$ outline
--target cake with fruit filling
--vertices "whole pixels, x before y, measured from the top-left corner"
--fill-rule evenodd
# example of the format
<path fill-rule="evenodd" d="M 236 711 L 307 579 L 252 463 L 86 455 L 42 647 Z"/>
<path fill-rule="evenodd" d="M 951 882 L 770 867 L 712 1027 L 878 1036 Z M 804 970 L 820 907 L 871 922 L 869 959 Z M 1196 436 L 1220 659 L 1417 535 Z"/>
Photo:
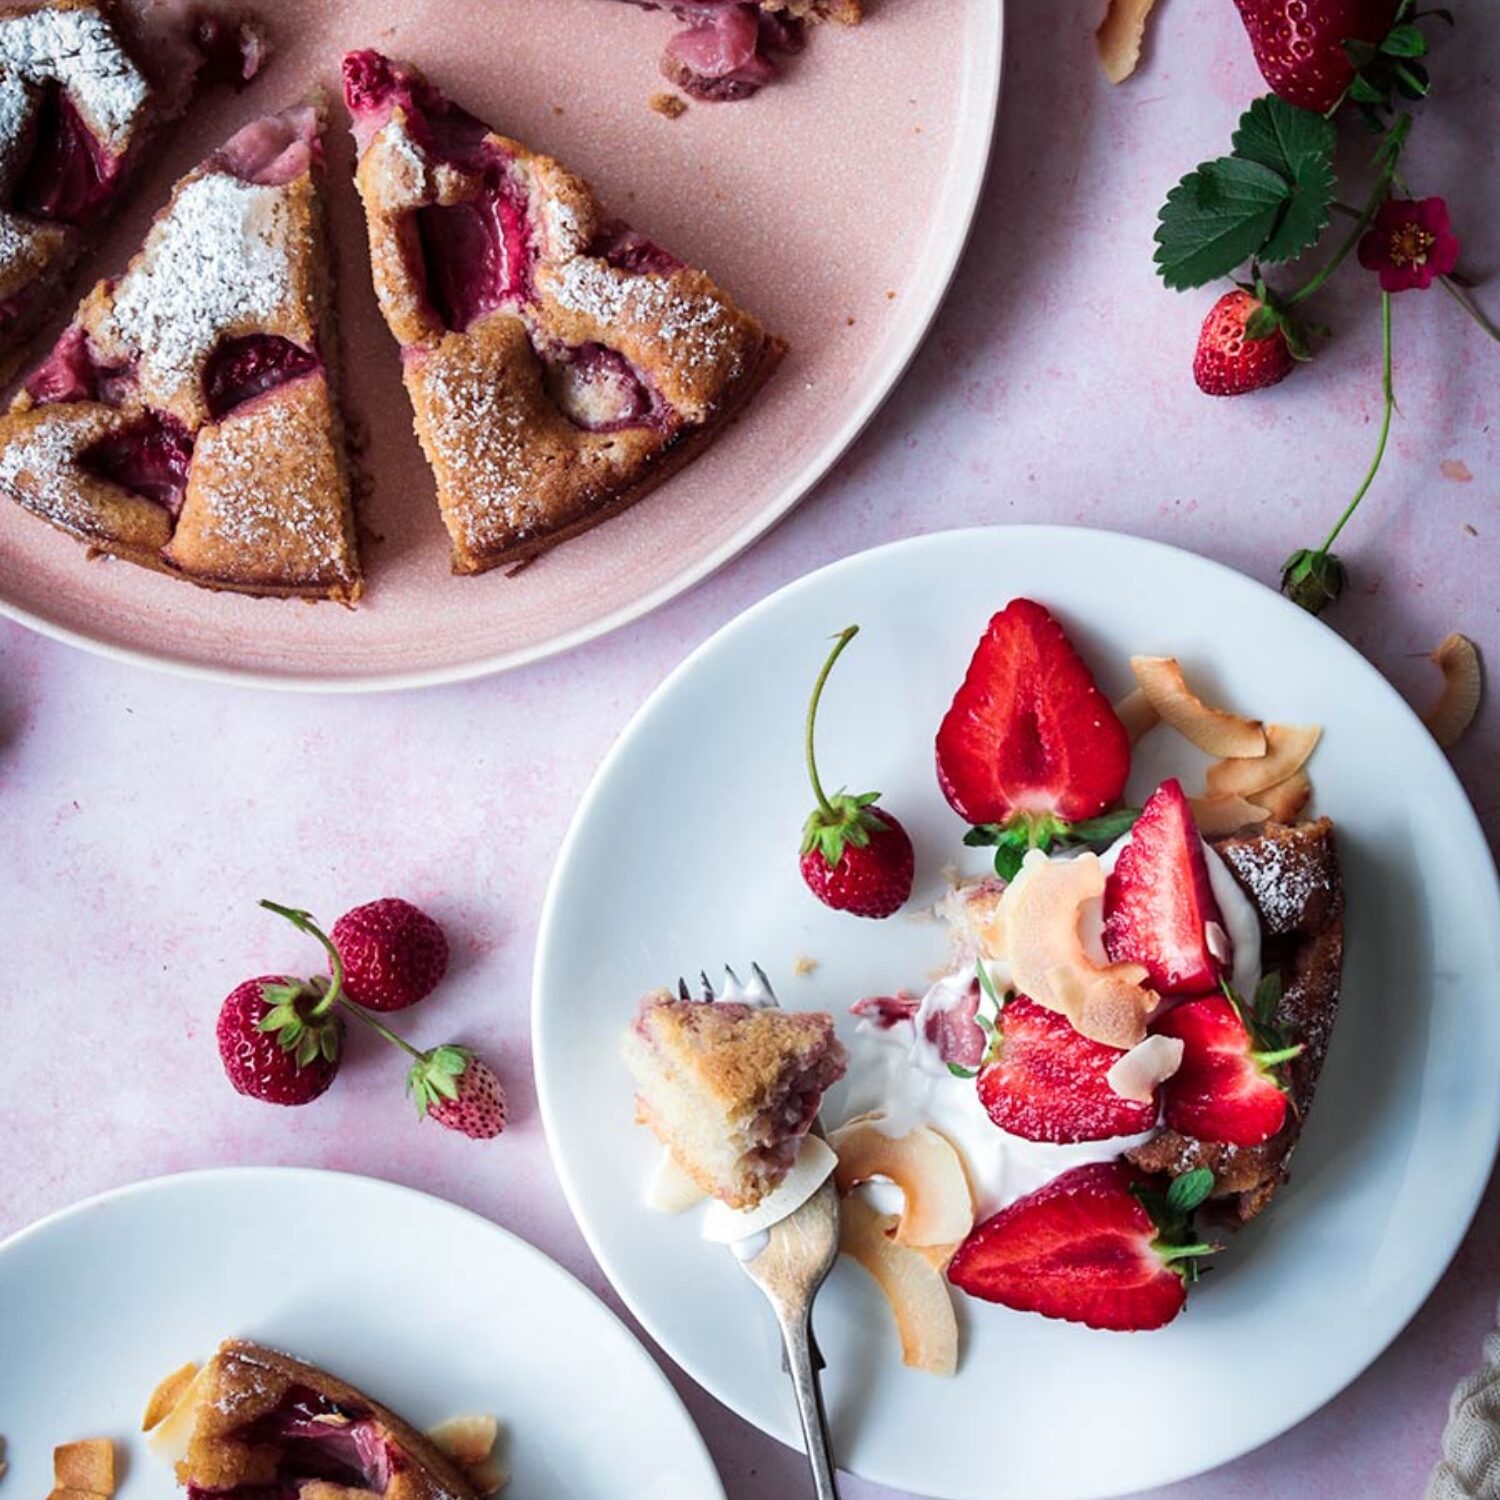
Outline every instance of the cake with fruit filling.
<path fill-rule="evenodd" d="M 690 1001 L 662 992 L 644 998 L 623 1042 L 625 1060 L 635 1082 L 637 1119 L 651 1127 L 679 1167 L 704 1191 L 736 1209 L 754 1208 L 786 1179 L 828 1089 L 844 1074 L 848 1054 L 835 1036 L 832 1017 L 730 1001 Z"/>
<path fill-rule="evenodd" d="M 218 590 L 353 601 L 362 589 L 335 374 L 336 347 L 321 197 L 322 150 L 318 109 L 305 105 L 251 123 L 180 183 L 123 276 L 96 285 L 47 360 L 31 375 L 0 426 L 0 491 L 90 548 Z"/>
<path fill-rule="evenodd" d="M 587 185 L 560 164 L 498 134 L 442 95 L 414 69 L 366 50 L 344 60 L 345 93 L 359 150 L 357 181 L 366 209 L 375 287 L 385 319 L 399 344 L 417 432 L 434 474 L 456 573 L 472 574 L 529 558 L 625 509 L 693 455 L 760 388 L 784 347 L 709 279 L 602 211 Z"/>
<path fill-rule="evenodd" d="M 218 76 L 247 81 L 262 64 L 263 44 L 259 29 L 189 7 L 110 3 L 106 0 L 22 0 L 0 6 L 0 379 L 8 379 L 23 358 L 27 344 L 51 308 L 69 270 L 96 239 L 124 196 L 127 179 L 161 126 L 182 113 L 198 83 Z"/>
<path fill-rule="evenodd" d="M 178 1479 L 192 1497 L 303 1500 L 362 1500 L 369 1495 L 389 1500 L 481 1500 L 481 1492 L 465 1470 L 431 1440 L 386 1407 L 329 1373 L 282 1353 L 249 1342 L 229 1341 L 187 1381 L 169 1410 L 150 1428 L 149 1445 L 160 1455 L 174 1462 Z"/>
<path fill-rule="evenodd" d="M 862 19 L 862 0 L 690 0 L 627 0 L 643 9 L 667 9 L 687 25 L 669 39 L 661 60 L 662 74 L 691 97 L 713 101 L 744 100 L 776 77 L 776 58 L 800 52 L 805 44 L 805 23 L 829 20 L 851 25 Z"/>

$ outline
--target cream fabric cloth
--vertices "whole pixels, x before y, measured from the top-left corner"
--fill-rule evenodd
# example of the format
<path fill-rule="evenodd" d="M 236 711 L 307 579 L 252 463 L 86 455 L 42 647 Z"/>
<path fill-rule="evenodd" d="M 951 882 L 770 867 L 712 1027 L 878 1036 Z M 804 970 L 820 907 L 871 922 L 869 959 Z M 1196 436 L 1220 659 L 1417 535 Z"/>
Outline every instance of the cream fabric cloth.
<path fill-rule="evenodd" d="M 1460 1383 L 1451 1397 L 1449 1419 L 1443 1438 L 1443 1457 L 1429 1483 L 1425 1500 L 1500 1500 L 1500 1326 L 1486 1337 L 1483 1347 L 1484 1365 Z"/>

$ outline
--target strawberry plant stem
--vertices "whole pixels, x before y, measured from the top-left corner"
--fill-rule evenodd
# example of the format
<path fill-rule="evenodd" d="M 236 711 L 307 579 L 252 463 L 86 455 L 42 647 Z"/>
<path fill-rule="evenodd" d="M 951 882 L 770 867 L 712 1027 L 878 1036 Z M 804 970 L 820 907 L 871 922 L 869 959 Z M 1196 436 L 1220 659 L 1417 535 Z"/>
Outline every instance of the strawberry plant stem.
<path fill-rule="evenodd" d="M 293 924 L 298 930 L 313 936 L 322 944 L 330 957 L 331 979 L 328 989 L 308 1013 L 308 1019 L 315 1019 L 324 1015 L 342 999 L 344 968 L 340 955 L 332 942 L 318 927 L 309 913 L 263 899 L 258 903 L 261 907 L 282 916 Z"/>
<path fill-rule="evenodd" d="M 1335 203 L 1335 208 L 1354 217 L 1355 222 L 1349 234 L 1329 261 L 1302 287 L 1287 299 L 1286 306 L 1296 305 L 1319 290 L 1333 275 L 1356 247 L 1372 222 L 1389 193 L 1399 159 L 1399 148 L 1392 153 L 1381 171 L 1363 209 L 1355 210 L 1341 203 Z"/>
<path fill-rule="evenodd" d="M 1371 486 L 1381 465 L 1387 446 L 1395 404 L 1393 381 L 1392 298 L 1391 293 L 1382 293 L 1383 381 L 1384 410 L 1377 448 L 1371 464 L 1358 490 L 1335 524 L 1319 550 L 1320 554 L 1327 554 Z"/>
<path fill-rule="evenodd" d="M 1444 275 L 1440 280 L 1444 288 L 1476 323 L 1493 339 L 1500 341 L 1500 328 L 1495 325 L 1466 291 L 1462 290 L 1453 278 Z"/>
<path fill-rule="evenodd" d="M 389 1042 L 408 1053 L 413 1059 L 422 1060 L 425 1055 L 399 1035 L 345 997 L 341 1001 L 345 1009 Z"/>
<path fill-rule="evenodd" d="M 859 625 L 850 625 L 839 635 L 815 682 L 808 710 L 805 727 L 805 754 L 807 769 L 818 806 L 831 826 L 841 821 L 839 813 L 832 807 L 821 784 L 815 761 L 814 740 L 816 717 L 823 689 L 837 660 L 859 629 Z"/>

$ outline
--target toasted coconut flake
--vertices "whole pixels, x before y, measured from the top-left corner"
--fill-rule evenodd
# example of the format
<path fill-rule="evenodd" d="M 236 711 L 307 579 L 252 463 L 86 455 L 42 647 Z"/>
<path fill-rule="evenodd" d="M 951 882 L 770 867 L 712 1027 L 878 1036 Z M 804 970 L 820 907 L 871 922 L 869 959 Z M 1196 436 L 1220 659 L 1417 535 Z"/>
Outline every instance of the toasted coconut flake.
<path fill-rule="evenodd" d="M 1096 33 L 1096 40 L 1101 61 L 1107 78 L 1113 84 L 1119 84 L 1134 73 L 1139 61 L 1146 23 L 1156 0 L 1110 0 L 1109 8 Z"/>
<path fill-rule="evenodd" d="M 1237 832 L 1242 828 L 1266 822 L 1270 815 L 1267 808 L 1236 794 L 1231 796 L 1189 798 L 1190 803 L 1199 832 L 1206 838 L 1226 836 Z"/>
<path fill-rule="evenodd" d="M 94 1491 L 64 1486 L 55 1486 L 49 1493 L 47 1500 L 101 1500 Z"/>
<path fill-rule="evenodd" d="M 148 1433 L 160 1424 L 178 1403 L 198 1372 L 198 1365 L 190 1361 L 164 1378 L 152 1392 L 142 1419 L 141 1430 Z"/>
<path fill-rule="evenodd" d="M 900 1137 L 885 1135 L 874 1121 L 864 1120 L 846 1124 L 830 1136 L 830 1143 L 839 1156 L 836 1181 L 841 1194 L 874 1177 L 885 1177 L 901 1188 L 906 1202 L 894 1235 L 899 1244 L 915 1247 L 946 1246 L 962 1240 L 973 1228 L 974 1214 L 972 1195 L 963 1163 L 956 1149 L 942 1134 L 922 1125 Z"/>
<path fill-rule="evenodd" d="M 489 1457 L 467 1469 L 468 1476 L 475 1487 L 482 1495 L 491 1496 L 498 1494 L 508 1484 L 509 1474 L 505 1464 L 498 1455 L 492 1453 Z"/>
<path fill-rule="evenodd" d="M 869 1272 L 889 1302 L 896 1320 L 905 1365 L 933 1374 L 950 1375 L 956 1370 L 958 1345 L 957 1319 L 943 1274 L 923 1252 L 897 1243 L 891 1236 L 898 1220 L 892 1215 L 880 1215 L 856 1193 L 843 1200 L 841 1214 L 841 1249 Z"/>
<path fill-rule="evenodd" d="M 1251 757 L 1265 755 L 1267 746 L 1263 723 L 1208 705 L 1193 693 L 1187 684 L 1180 665 L 1175 658 L 1136 656 L 1131 659 L 1132 669 L 1142 689 L 1160 717 L 1206 754 L 1222 757 Z"/>
<path fill-rule="evenodd" d="M 1126 1050 L 1137 1046 L 1144 1039 L 1146 1017 L 1156 1005 L 1157 996 L 1143 985 L 1148 971 L 1141 965 L 1120 964 L 1109 970 L 1070 967 L 1051 970 L 1046 978 L 1052 995 L 1078 1032 L 1104 1045 Z"/>
<path fill-rule="evenodd" d="M 114 1446 L 108 1438 L 89 1438 L 60 1445 L 54 1449 L 54 1478 L 57 1487 L 83 1491 L 96 1496 L 107 1497 L 113 1495 L 116 1486 Z"/>
<path fill-rule="evenodd" d="M 1114 712 L 1126 729 L 1133 746 L 1161 722 L 1161 717 L 1142 688 L 1138 687 L 1114 704 Z"/>
<path fill-rule="evenodd" d="M 451 1418 L 430 1429 L 427 1434 L 438 1448 L 462 1467 L 468 1469 L 483 1462 L 490 1456 L 498 1435 L 498 1421 L 493 1415 L 463 1415 Z"/>
<path fill-rule="evenodd" d="M 1477 649 L 1470 639 L 1458 633 L 1450 633 L 1431 654 L 1431 659 L 1439 666 L 1444 678 L 1443 692 L 1424 720 L 1439 745 L 1446 749 L 1455 745 L 1473 723 L 1480 705 L 1483 688 L 1481 663 Z"/>
<path fill-rule="evenodd" d="M 150 1429 L 146 1441 L 153 1452 L 170 1464 L 185 1461 L 201 1405 L 207 1398 L 211 1382 L 210 1367 L 206 1366 L 197 1372 L 182 1390 L 175 1403 Z"/>
<path fill-rule="evenodd" d="M 1115 1062 L 1107 1073 L 1107 1082 L 1114 1093 L 1122 1098 L 1144 1104 L 1152 1102 L 1157 1087 L 1175 1074 L 1180 1067 L 1185 1043 L 1179 1038 L 1151 1034 Z"/>
<path fill-rule="evenodd" d="M 1280 823 L 1291 823 L 1295 821 L 1312 798 L 1312 785 L 1305 773 L 1298 771 L 1284 781 L 1256 793 L 1257 798 L 1267 810 L 1270 820 Z"/>
<path fill-rule="evenodd" d="M 1209 768 L 1206 775 L 1206 791 L 1211 796 L 1241 795 L 1249 797 L 1285 781 L 1300 771 L 1312 754 L 1321 736 L 1321 727 L 1316 725 L 1298 726 L 1273 724 L 1265 727 L 1266 753 L 1257 757 L 1224 759 Z"/>

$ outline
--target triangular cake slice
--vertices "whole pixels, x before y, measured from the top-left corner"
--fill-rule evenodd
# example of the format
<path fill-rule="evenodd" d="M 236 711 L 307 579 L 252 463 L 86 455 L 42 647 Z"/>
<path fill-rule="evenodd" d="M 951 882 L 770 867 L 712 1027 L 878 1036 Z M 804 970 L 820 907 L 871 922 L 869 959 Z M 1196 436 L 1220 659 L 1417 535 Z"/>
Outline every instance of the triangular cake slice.
<path fill-rule="evenodd" d="M 784 1180 L 820 1107 L 823 1095 L 844 1073 L 848 1059 L 828 1014 L 800 1013 L 730 1001 L 678 1000 L 665 991 L 645 997 L 623 1042 L 624 1057 L 635 1081 L 637 1118 L 651 1127 L 678 1165 L 704 1191 L 736 1209 L 753 1208 Z"/>
<path fill-rule="evenodd" d="M 189 1366 L 175 1381 L 191 1375 L 164 1414 L 156 1411 L 161 1392 L 152 1400 L 148 1443 L 157 1455 L 175 1464 L 177 1478 L 195 1500 L 361 1500 L 378 1495 L 386 1500 L 481 1500 L 481 1491 L 466 1471 L 428 1437 L 374 1399 L 315 1366 L 250 1342 L 229 1340 L 193 1375 Z"/>
<path fill-rule="evenodd" d="M 199 83 L 223 76 L 242 82 L 256 74 L 264 48 L 259 30 L 186 5 L 154 5 L 135 0 L 15 0 L 0 4 L 0 379 L 10 379 L 31 337 L 52 308 L 72 266 L 95 241 L 125 196 L 126 184 L 160 127 L 179 116 Z"/>
<path fill-rule="evenodd" d="M 586 184 L 557 163 L 496 132 L 445 98 L 413 69 L 366 50 L 344 60 L 345 92 L 359 148 L 358 185 L 366 207 L 375 286 L 386 321 L 399 343 L 418 435 L 433 470 L 456 573 L 471 574 L 528 558 L 620 512 L 693 454 L 763 384 L 784 347 L 711 281 L 603 212 Z"/>
<path fill-rule="evenodd" d="M 0 426 L 0 491 L 89 547 L 211 588 L 353 601 L 361 589 L 343 431 L 334 385 L 335 344 L 320 187 L 322 153 L 318 110 L 306 105 L 252 122 L 178 185 L 123 277 L 96 285 L 46 362 L 32 374 Z"/>

